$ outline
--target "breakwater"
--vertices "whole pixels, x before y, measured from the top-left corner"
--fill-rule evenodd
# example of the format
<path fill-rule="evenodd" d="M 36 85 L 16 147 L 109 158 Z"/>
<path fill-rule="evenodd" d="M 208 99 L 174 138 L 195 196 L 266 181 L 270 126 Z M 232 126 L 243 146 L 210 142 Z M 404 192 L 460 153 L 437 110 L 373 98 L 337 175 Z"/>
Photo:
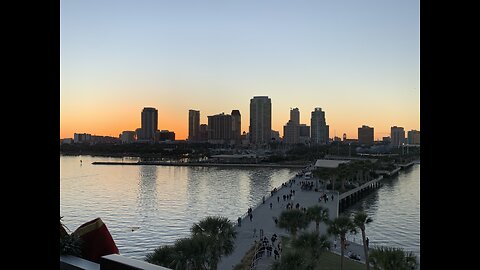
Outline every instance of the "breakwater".
<path fill-rule="evenodd" d="M 285 168 L 305 168 L 306 165 L 292 164 L 268 164 L 260 163 L 256 164 L 244 163 L 205 163 L 183 162 L 171 162 L 153 161 L 131 162 L 112 162 L 96 161 L 91 163 L 94 165 L 146 165 L 169 166 L 189 166 L 212 167 L 262 167 Z"/>

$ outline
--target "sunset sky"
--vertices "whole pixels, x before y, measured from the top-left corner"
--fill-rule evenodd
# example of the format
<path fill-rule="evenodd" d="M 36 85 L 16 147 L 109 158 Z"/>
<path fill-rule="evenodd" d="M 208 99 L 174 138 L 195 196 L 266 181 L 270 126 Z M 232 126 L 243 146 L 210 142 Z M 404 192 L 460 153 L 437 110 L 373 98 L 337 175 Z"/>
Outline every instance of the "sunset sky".
<path fill-rule="evenodd" d="M 272 101 L 272 129 L 283 135 L 283 126 L 289 119 L 290 108 L 298 107 L 300 111 L 300 122 L 309 125 L 311 113 L 317 106 L 326 112 L 326 120 L 330 127 L 330 137 L 346 134 L 348 138 L 357 138 L 357 128 L 364 124 L 375 128 L 375 140 L 389 135 L 391 126 L 402 126 L 407 131 L 413 129 L 420 130 L 419 0 L 390 1 L 386 0 L 301 0 L 295 1 L 273 0 L 202 0 L 191 1 L 145 0 L 61 0 L 61 41 L 60 138 L 73 137 L 74 132 L 116 136 L 124 130 L 134 130 L 140 126 L 140 117 L 143 107 L 155 107 L 159 111 L 159 130 L 174 130 L 177 139 L 186 139 L 188 135 L 188 109 L 201 110 L 201 123 L 207 123 L 207 116 L 239 109 L 242 116 L 242 131 L 248 131 L 250 99 L 254 96 L 268 95 Z"/>

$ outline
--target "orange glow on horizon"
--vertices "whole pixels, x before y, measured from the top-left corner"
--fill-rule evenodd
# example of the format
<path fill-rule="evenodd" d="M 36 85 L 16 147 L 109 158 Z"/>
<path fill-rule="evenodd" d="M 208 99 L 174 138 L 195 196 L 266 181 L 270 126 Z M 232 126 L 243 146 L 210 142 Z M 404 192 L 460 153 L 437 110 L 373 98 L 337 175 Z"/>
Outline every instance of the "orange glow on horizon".
<path fill-rule="evenodd" d="M 86 113 L 81 119 L 76 115 L 67 115 L 66 113 L 61 116 L 60 131 L 60 138 L 73 138 L 74 133 L 89 133 L 93 135 L 109 136 L 118 137 L 121 132 L 126 130 L 130 130 L 134 131 L 141 126 L 140 110 L 136 109 L 136 112 L 117 111 L 119 112 L 106 112 Z M 330 116 L 327 110 L 327 123 L 330 128 L 330 133 L 329 137 L 333 139 L 336 136 L 341 138 L 345 132 L 348 139 L 357 139 L 358 132 L 358 128 L 363 125 L 367 125 L 374 128 L 374 140 L 380 140 L 386 136 L 390 136 L 390 127 L 395 125 L 405 127 L 405 133 L 413 129 L 420 130 L 419 126 L 419 122 L 405 122 L 395 123 L 389 119 L 382 119 L 378 118 L 373 121 L 360 121 L 351 117 L 347 119 L 343 119 L 337 116 Z M 185 140 L 188 136 L 188 110 L 176 117 L 170 117 L 167 113 L 159 110 L 159 118 L 158 129 L 173 131 L 177 140 Z M 281 138 L 283 135 L 283 127 L 289 119 L 289 110 L 287 112 L 274 118 L 272 122 L 272 130 L 279 131 Z M 242 117 L 242 131 L 248 132 L 249 124 L 249 115 L 241 111 Z M 310 114 L 301 114 L 301 123 L 310 126 Z M 201 124 L 207 124 L 207 117 L 201 110 Z M 173 116 L 178 114 L 171 112 Z"/>

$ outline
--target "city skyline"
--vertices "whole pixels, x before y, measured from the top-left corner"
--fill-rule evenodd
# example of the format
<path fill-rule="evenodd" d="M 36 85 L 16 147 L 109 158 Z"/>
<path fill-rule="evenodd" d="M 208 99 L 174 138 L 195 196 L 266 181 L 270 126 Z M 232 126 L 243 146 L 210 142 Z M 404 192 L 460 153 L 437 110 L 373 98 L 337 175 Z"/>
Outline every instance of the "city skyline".
<path fill-rule="evenodd" d="M 251 1 L 224 3 L 217 1 L 204 1 L 202 5 L 191 1 L 168 2 L 164 1 L 61 1 L 61 75 L 60 138 L 68 138 L 79 132 L 115 136 L 126 130 L 134 130 L 142 125 L 137 113 L 146 106 L 158 109 L 158 129 L 175 131 L 177 139 L 186 139 L 188 135 L 188 109 L 201 111 L 200 124 L 208 123 L 207 116 L 238 109 L 242 113 L 241 132 L 249 130 L 249 100 L 255 96 L 268 96 L 272 103 L 272 129 L 283 135 L 283 127 L 289 118 L 290 108 L 299 108 L 301 123 L 310 123 L 310 112 L 317 106 L 325 110 L 331 138 L 346 133 L 348 138 L 356 138 L 358 126 L 367 125 L 375 128 L 375 140 L 390 135 L 390 126 L 400 126 L 407 130 L 420 130 L 419 93 L 419 1 L 388 3 L 377 1 L 347 1 L 342 3 L 309 1 L 294 4 L 283 1 L 259 3 Z"/>

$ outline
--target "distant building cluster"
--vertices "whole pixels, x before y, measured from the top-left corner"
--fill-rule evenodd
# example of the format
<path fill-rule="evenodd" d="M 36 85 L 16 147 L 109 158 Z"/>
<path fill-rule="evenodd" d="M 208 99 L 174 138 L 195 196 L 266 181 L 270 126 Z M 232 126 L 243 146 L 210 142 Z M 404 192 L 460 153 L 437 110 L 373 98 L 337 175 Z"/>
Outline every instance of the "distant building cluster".
<path fill-rule="evenodd" d="M 311 115 L 311 126 L 307 126 L 306 124 L 300 124 L 300 113 L 298 108 L 294 108 L 290 110 L 290 120 L 284 126 L 284 135 L 283 142 L 286 144 L 325 144 L 329 143 L 329 127 L 330 126 L 326 125 L 325 114 L 320 108 L 315 108 Z"/>
<path fill-rule="evenodd" d="M 215 115 L 207 116 L 208 124 L 200 124 L 200 111 L 196 110 L 189 110 L 189 126 L 188 143 L 203 143 L 207 142 L 213 144 L 220 144 L 237 145 L 241 144 L 241 115 L 239 110 L 232 110 L 231 114 L 222 113 Z"/>
<path fill-rule="evenodd" d="M 157 143 L 162 142 L 175 141 L 175 134 L 173 131 L 165 130 L 158 130 L 158 109 L 151 107 L 144 107 L 141 113 L 141 127 L 136 129 L 135 131 L 124 131 L 120 134 L 121 142 L 125 144 L 132 143 Z"/>
<path fill-rule="evenodd" d="M 283 126 L 283 138 L 281 138 L 279 132 L 272 129 L 272 102 L 268 96 L 254 96 L 250 101 L 250 119 L 248 132 L 241 131 L 241 114 L 239 110 L 232 110 L 230 114 L 221 113 L 214 115 L 207 116 L 208 123 L 201 124 L 199 110 L 190 109 L 188 113 L 188 143 L 208 143 L 216 145 L 263 147 L 273 142 L 277 142 L 287 145 L 303 144 L 310 145 L 325 145 L 331 142 L 340 143 L 357 144 L 363 147 L 372 147 L 379 144 L 394 147 L 399 147 L 405 145 L 420 145 L 420 131 L 414 130 L 408 131 L 406 139 L 404 127 L 391 126 L 390 136 L 383 137 L 381 141 L 374 141 L 374 128 L 364 124 L 358 128 L 358 139 L 348 139 L 344 132 L 342 138 L 335 136 L 331 140 L 324 110 L 318 107 L 311 111 L 310 126 L 300 123 L 300 112 L 298 108 L 290 108 L 290 120 Z M 141 127 L 133 131 L 127 130 L 122 132 L 119 137 L 99 136 L 86 133 L 75 133 L 73 138 L 65 138 L 60 140 L 60 144 L 117 144 L 170 142 L 175 140 L 175 134 L 172 130 L 158 130 L 158 109 L 151 107 L 144 107 L 141 113 Z"/>
<path fill-rule="evenodd" d="M 74 133 L 74 138 L 66 138 L 61 140 L 61 144 L 87 144 L 91 145 L 98 144 L 116 144 L 120 143 L 121 139 L 119 138 L 108 136 L 101 136 L 93 135 L 86 133 Z"/>

